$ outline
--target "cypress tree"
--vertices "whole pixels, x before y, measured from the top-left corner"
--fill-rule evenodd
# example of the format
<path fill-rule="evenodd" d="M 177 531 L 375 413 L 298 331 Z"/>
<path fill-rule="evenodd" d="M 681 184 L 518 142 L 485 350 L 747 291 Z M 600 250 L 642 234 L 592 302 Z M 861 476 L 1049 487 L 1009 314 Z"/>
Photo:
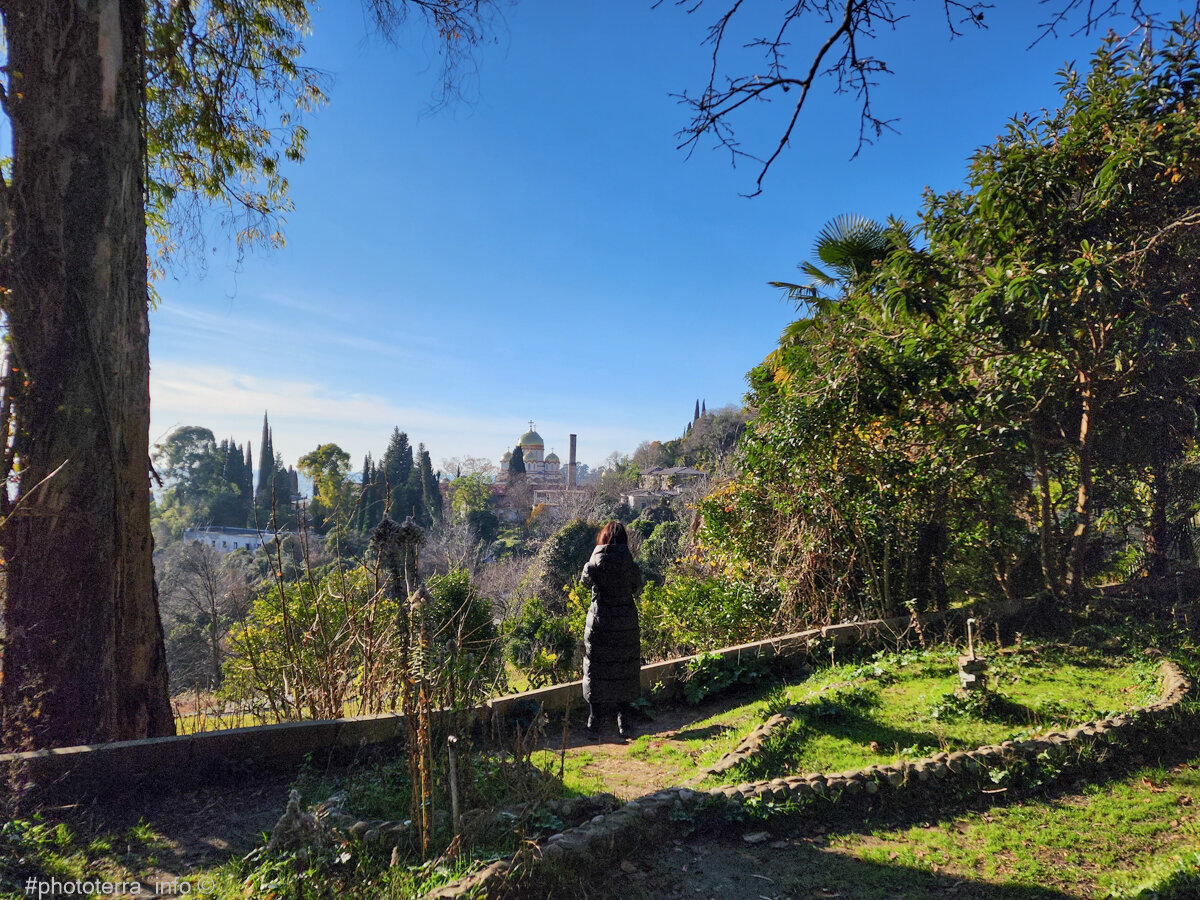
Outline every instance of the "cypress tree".
<path fill-rule="evenodd" d="M 371 459 L 369 453 L 365 455 L 361 469 L 361 475 L 359 493 L 350 524 L 351 531 L 366 532 L 366 502 L 368 498 L 369 474 Z"/>
<path fill-rule="evenodd" d="M 508 472 L 510 476 L 521 475 L 526 474 L 526 467 L 524 461 L 522 448 L 518 444 L 513 451 L 508 464 Z"/>
<path fill-rule="evenodd" d="M 242 480 L 240 484 L 242 491 L 242 509 L 245 525 L 249 526 L 253 524 L 254 514 L 254 496 L 253 485 L 254 479 L 253 458 L 251 442 L 247 441 L 241 472 Z"/>
<path fill-rule="evenodd" d="M 269 483 L 273 494 L 269 501 L 274 503 L 278 522 L 278 527 L 282 530 L 290 527 L 292 507 L 291 499 L 292 495 L 292 480 L 288 469 L 284 467 L 283 457 L 279 454 L 275 454 L 272 475 Z"/>
<path fill-rule="evenodd" d="M 701 417 L 707 416 L 706 407 L 706 401 L 702 400 L 701 405 Z"/>
<path fill-rule="evenodd" d="M 430 454 L 421 443 L 418 454 L 422 488 L 422 498 L 432 524 L 440 525 L 442 521 L 443 506 L 439 478 L 433 473 Z"/>
<path fill-rule="evenodd" d="M 413 503 L 408 495 L 409 480 L 413 464 L 413 453 L 406 434 L 396 427 L 381 462 L 381 475 L 385 485 L 385 491 L 390 492 L 388 507 L 384 512 L 402 521 L 405 516 L 411 514 Z"/>
<path fill-rule="evenodd" d="M 257 489 L 255 495 L 255 505 L 269 513 L 271 506 L 271 494 L 274 477 L 274 455 L 272 447 L 271 434 L 266 412 L 265 411 L 260 447 L 257 483 Z"/>
<path fill-rule="evenodd" d="M 405 500 L 408 506 L 399 512 L 406 516 L 412 515 L 419 525 L 427 528 L 431 523 L 431 517 L 424 501 L 424 491 L 422 477 L 419 465 L 413 465 L 410 470 L 405 492 Z"/>
<path fill-rule="evenodd" d="M 697 398 L 695 405 L 695 409 L 693 418 L 693 422 L 699 419 L 700 415 L 700 402 Z"/>

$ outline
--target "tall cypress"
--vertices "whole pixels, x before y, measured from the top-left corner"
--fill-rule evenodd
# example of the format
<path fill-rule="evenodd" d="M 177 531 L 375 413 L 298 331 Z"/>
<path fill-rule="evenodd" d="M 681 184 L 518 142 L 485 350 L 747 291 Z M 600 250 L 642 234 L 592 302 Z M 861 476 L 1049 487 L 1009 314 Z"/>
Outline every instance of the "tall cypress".
<path fill-rule="evenodd" d="M 439 480 L 433 471 L 429 453 L 421 443 L 418 454 L 421 477 L 423 500 L 432 524 L 439 525 L 442 521 L 443 506 Z"/>
<path fill-rule="evenodd" d="M 371 460 L 370 454 L 366 453 L 362 466 L 359 492 L 351 520 L 350 526 L 353 531 L 365 532 L 367 528 L 367 510 L 366 505 L 369 498 L 368 494 Z"/>
<path fill-rule="evenodd" d="M 431 515 L 424 501 L 424 490 L 422 476 L 419 465 L 412 465 L 410 470 L 405 493 L 405 501 L 408 505 L 400 512 L 405 516 L 412 515 L 417 522 L 423 527 L 428 527 L 431 523 Z"/>
<path fill-rule="evenodd" d="M 693 418 L 693 422 L 699 419 L 700 415 L 700 403 L 699 399 L 696 399 L 694 414 Z"/>
<path fill-rule="evenodd" d="M 271 433 L 266 412 L 264 412 L 264 420 L 260 445 L 257 485 L 255 496 L 255 505 L 261 509 L 269 512 L 271 505 L 271 495 L 274 477 L 274 456 L 271 439 Z"/>
<path fill-rule="evenodd" d="M 523 450 L 520 445 L 517 445 L 512 452 L 508 465 L 508 474 L 511 476 L 526 474 L 527 470 L 525 463 L 524 464 Z"/>
<path fill-rule="evenodd" d="M 283 457 L 277 453 L 274 457 L 270 486 L 273 496 L 269 502 L 273 501 L 276 511 L 278 528 L 282 530 L 291 527 L 292 515 L 292 482 L 290 473 L 284 465 Z"/>
<path fill-rule="evenodd" d="M 241 484 L 242 492 L 242 510 L 244 517 L 244 524 L 251 527 L 254 523 L 254 475 L 252 445 L 249 440 L 246 445 L 244 458 L 241 472 L 242 478 Z"/>

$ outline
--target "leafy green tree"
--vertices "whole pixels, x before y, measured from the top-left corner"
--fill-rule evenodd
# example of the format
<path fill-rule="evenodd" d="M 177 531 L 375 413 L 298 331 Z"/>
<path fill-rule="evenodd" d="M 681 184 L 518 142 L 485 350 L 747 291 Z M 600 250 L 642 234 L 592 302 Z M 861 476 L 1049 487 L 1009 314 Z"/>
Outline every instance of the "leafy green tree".
<path fill-rule="evenodd" d="M 345 523 L 352 509 L 351 484 L 347 481 L 350 465 L 350 455 L 335 443 L 321 444 L 314 450 L 302 456 L 298 461 L 298 470 L 313 481 L 315 497 L 310 509 L 319 531 L 338 522 Z"/>
<path fill-rule="evenodd" d="M 451 507 L 454 519 L 458 521 L 466 521 L 473 512 L 486 510 L 490 506 L 492 495 L 491 485 L 480 475 L 472 474 L 455 479 L 450 485 L 452 492 Z"/>
<path fill-rule="evenodd" d="M 198 426 L 183 426 L 175 430 L 155 448 L 155 463 L 167 486 L 163 494 L 160 512 L 172 509 L 172 531 L 195 525 L 236 525 L 240 514 L 241 502 L 240 487 L 230 480 L 227 470 L 228 450 L 222 450 L 216 443 L 211 430 Z"/>
<path fill-rule="evenodd" d="M 923 247 L 895 223 L 889 250 L 861 275 L 842 279 L 836 301 L 817 304 L 782 338 L 779 349 L 751 374 L 751 404 L 758 416 L 741 443 L 742 475 L 706 499 L 700 536 L 717 573 L 775 589 L 800 620 L 894 611 L 902 604 L 941 605 L 951 596 L 987 590 L 986 575 L 1005 593 L 1025 592 L 1037 576 L 1051 592 L 1079 597 L 1097 564 L 1096 522 L 1153 535 L 1147 554 L 1152 564 L 1170 537 L 1171 471 L 1185 472 L 1184 453 L 1195 437 L 1200 336 L 1187 299 L 1198 248 L 1189 226 L 1200 198 L 1190 162 L 1200 148 L 1194 92 L 1198 77 L 1196 21 L 1184 19 L 1161 47 L 1108 40 L 1086 76 L 1065 73 L 1061 110 L 1016 120 L 996 143 L 975 154 L 966 190 L 929 197 L 922 220 Z"/>
<path fill-rule="evenodd" d="M 1195 89 L 1199 75 L 1197 20 L 1185 18 L 1161 47 L 1110 38 L 1096 55 L 1089 73 L 1063 72 L 1063 107 L 1044 116 L 1016 119 L 998 141 L 975 155 L 966 190 L 930 198 L 926 219 L 929 251 L 906 262 L 892 288 L 899 298 L 921 298 L 926 288 L 913 290 L 913 281 L 923 274 L 953 301 L 944 325 L 1010 377 L 1041 388 L 1062 411 L 1050 420 L 1062 422 L 1075 482 L 1074 524 L 1066 575 L 1076 600 L 1082 595 L 1095 513 L 1096 475 L 1118 461 L 1104 456 L 1105 443 L 1121 444 L 1126 457 L 1122 466 L 1163 471 L 1194 429 L 1199 332 L 1190 307 L 1188 286 L 1198 249 L 1190 227 L 1200 200 L 1200 185 L 1191 163 L 1200 147 Z M 1150 416 L 1118 418 L 1125 397 L 1137 397 Z M 1149 524 L 1151 534 L 1162 534 L 1162 522 Z M 1051 489 L 1043 485 L 1043 510 Z"/>

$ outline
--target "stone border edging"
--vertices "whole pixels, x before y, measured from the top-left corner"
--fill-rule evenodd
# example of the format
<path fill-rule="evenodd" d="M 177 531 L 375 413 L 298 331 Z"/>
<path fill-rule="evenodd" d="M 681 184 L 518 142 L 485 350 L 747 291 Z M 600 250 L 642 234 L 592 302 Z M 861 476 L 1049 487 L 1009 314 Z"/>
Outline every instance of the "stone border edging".
<path fill-rule="evenodd" d="M 710 777 L 722 774 L 756 756 L 763 743 L 775 733 L 796 719 L 796 715 L 803 702 L 790 705 L 780 713 L 774 714 L 756 726 L 742 738 L 735 747 L 723 755 L 709 767 L 699 771 L 684 784 L 688 786 L 698 784 Z M 816 693 L 817 697 L 834 690 L 862 683 L 866 680 L 859 680 L 852 682 L 840 682 L 824 686 Z"/>
<path fill-rule="evenodd" d="M 1010 740 L 969 751 L 942 752 L 926 758 L 832 774 L 816 773 L 702 790 L 683 787 L 665 789 L 630 801 L 622 808 L 555 835 L 537 845 L 533 853 L 521 853 L 511 859 L 498 861 L 456 882 L 424 895 L 426 900 L 463 900 L 502 896 L 510 889 L 509 878 L 525 878 L 545 867 L 589 869 L 634 847 L 649 830 L 670 828 L 672 812 L 687 820 L 703 801 L 743 804 L 758 797 L 780 802 L 820 797 L 836 803 L 842 796 L 902 790 L 932 780 L 958 782 L 999 765 L 1035 760 L 1040 754 L 1066 746 L 1081 747 L 1116 738 L 1144 720 L 1160 720 L 1171 714 L 1192 690 L 1192 680 L 1171 660 L 1162 660 L 1159 668 L 1162 684 L 1160 699 L 1143 707 L 1072 728 L 1018 741 Z"/>

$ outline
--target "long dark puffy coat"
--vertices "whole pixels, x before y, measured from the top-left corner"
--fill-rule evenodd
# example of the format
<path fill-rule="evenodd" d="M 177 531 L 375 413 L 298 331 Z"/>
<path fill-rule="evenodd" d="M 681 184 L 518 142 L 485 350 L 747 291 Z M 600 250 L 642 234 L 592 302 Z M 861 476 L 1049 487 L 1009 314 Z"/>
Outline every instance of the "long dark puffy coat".
<path fill-rule="evenodd" d="M 643 577 L 626 544 L 597 545 L 583 571 L 580 583 L 591 589 L 592 601 L 588 612 L 584 636 L 583 695 L 588 703 L 621 703 L 633 701 L 640 695 L 640 639 L 638 615 L 634 599 L 643 584 Z"/>

